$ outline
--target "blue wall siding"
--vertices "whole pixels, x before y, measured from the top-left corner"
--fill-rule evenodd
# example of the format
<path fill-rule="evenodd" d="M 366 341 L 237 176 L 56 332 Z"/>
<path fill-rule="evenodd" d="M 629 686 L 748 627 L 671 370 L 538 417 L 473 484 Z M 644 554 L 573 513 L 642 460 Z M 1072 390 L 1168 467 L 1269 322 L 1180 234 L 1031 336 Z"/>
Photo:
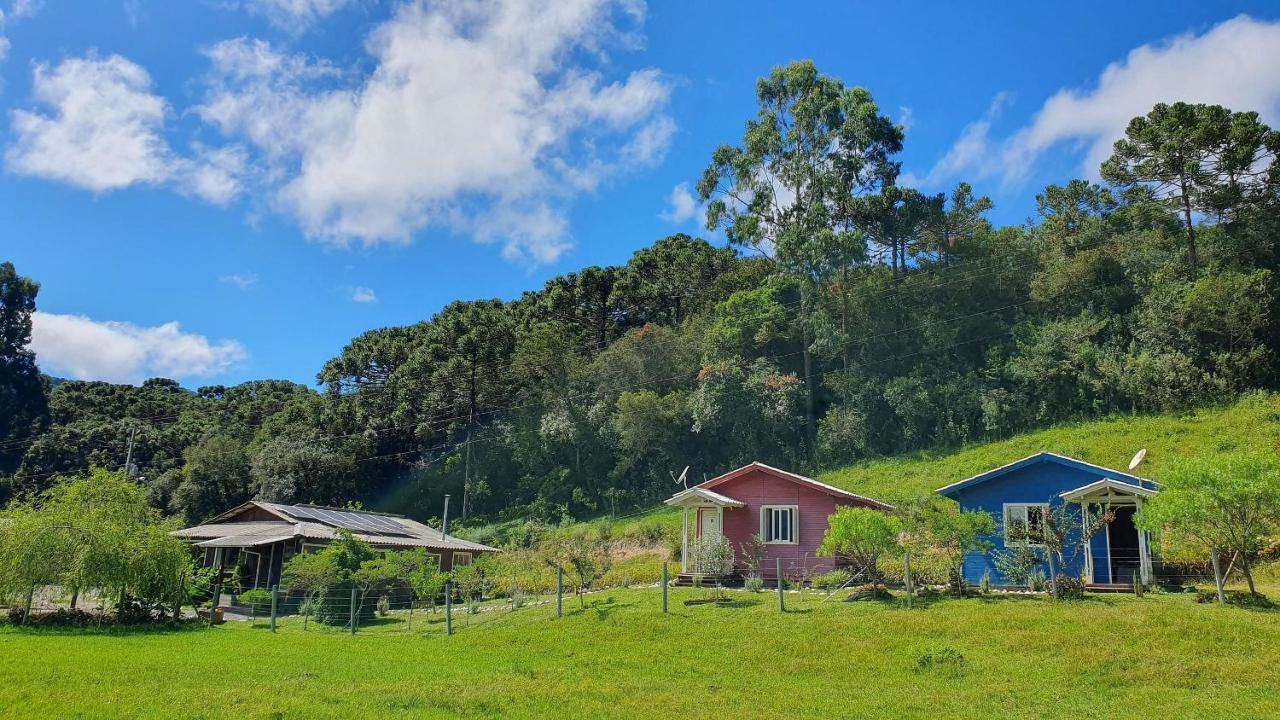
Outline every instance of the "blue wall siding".
<path fill-rule="evenodd" d="M 1100 474 L 1046 460 L 1023 467 L 998 477 L 958 490 L 956 496 L 962 510 L 978 510 L 990 513 L 1000 524 L 1003 520 L 1003 506 L 1007 503 L 1048 503 L 1055 509 L 1064 504 L 1059 494 L 1107 477 Z M 1005 549 L 1002 530 L 988 539 L 993 545 L 992 552 L 967 554 L 963 564 L 965 579 L 977 584 L 988 570 L 992 585 L 1008 585 L 1013 584 L 1002 577 L 992 561 L 993 552 Z M 1091 541 L 1091 553 L 1094 557 L 1095 581 L 1107 582 L 1107 551 L 1105 531 L 1094 535 Z M 1067 549 L 1066 567 L 1059 571 L 1078 578 L 1084 573 L 1084 554 Z M 1068 526 L 1068 547 L 1080 542 L 1081 524 L 1078 506 L 1072 504 L 1068 507 L 1073 521 Z M 1048 575 L 1047 563 L 1043 574 Z"/>

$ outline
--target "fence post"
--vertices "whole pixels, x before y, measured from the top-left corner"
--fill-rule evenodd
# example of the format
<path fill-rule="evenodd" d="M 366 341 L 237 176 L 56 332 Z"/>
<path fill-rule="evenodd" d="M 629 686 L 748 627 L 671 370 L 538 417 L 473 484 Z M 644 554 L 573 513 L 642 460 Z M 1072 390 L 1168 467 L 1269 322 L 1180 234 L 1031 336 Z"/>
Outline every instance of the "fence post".
<path fill-rule="evenodd" d="M 912 609 L 913 591 L 910 563 L 911 553 L 907 550 L 904 555 L 904 576 L 906 591 L 906 605 L 908 609 Z"/>
<path fill-rule="evenodd" d="M 414 607 L 414 599 L 410 595 L 409 604 L 409 609 L 408 624 L 407 631 L 412 632 L 412 626 Z"/>
<path fill-rule="evenodd" d="M 33 584 L 29 589 L 26 599 L 24 612 L 21 625 L 26 625 L 30 614 L 33 600 L 34 591 L 36 586 Z"/>
<path fill-rule="evenodd" d="M 1211 550 L 1211 557 L 1216 586 L 1217 600 L 1219 604 L 1225 604 L 1224 583 L 1224 579 L 1221 569 L 1219 551 L 1215 548 Z"/>
<path fill-rule="evenodd" d="M 1054 559 L 1054 551 L 1050 548 L 1046 548 L 1046 553 L 1049 569 L 1049 585 L 1051 598 L 1058 598 L 1056 574 L 1056 569 Z"/>
<path fill-rule="evenodd" d="M 350 632 L 355 635 L 356 629 L 356 612 L 357 590 L 352 587 L 350 599 Z"/>
<path fill-rule="evenodd" d="M 781 570 L 781 559 L 776 557 L 776 582 L 778 595 L 779 611 L 784 613 L 785 611 L 784 586 L 783 588 L 784 581 Z"/>
<path fill-rule="evenodd" d="M 452 607 L 452 583 L 447 581 L 445 585 L 445 602 L 446 624 L 446 635 L 452 635 L 452 623 L 451 619 Z"/>
<path fill-rule="evenodd" d="M 557 618 L 562 617 L 563 583 L 563 569 L 561 565 L 557 565 L 556 572 L 556 614 Z"/>
<path fill-rule="evenodd" d="M 668 563 L 664 561 L 662 572 L 662 611 L 664 614 L 668 614 L 668 571 Z"/>
<path fill-rule="evenodd" d="M 211 600 L 209 615 L 209 622 L 210 626 L 214 625 L 215 621 L 216 610 L 220 602 L 221 588 L 221 582 L 215 582 L 213 589 L 213 594 Z"/>
<path fill-rule="evenodd" d="M 276 585 L 271 588 L 271 606 L 270 627 L 272 632 L 276 631 L 277 618 L 278 612 L 278 585 Z"/>

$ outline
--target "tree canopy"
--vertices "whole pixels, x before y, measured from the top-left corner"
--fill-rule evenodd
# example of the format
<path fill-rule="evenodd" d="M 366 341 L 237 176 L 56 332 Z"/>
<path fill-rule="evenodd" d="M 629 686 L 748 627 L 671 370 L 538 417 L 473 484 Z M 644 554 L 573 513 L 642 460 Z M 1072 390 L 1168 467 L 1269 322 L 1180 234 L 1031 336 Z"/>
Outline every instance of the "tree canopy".
<path fill-rule="evenodd" d="M 985 216 L 992 203 L 965 183 L 935 195 L 906 183 L 895 160 L 907 139 L 870 95 L 801 62 L 777 68 L 756 85 L 756 106 L 741 137 L 714 150 L 698 185 L 710 227 L 724 232 L 727 244 L 681 234 L 658 239 L 618 265 L 586 267 L 558 276 L 512 300 L 458 300 L 415 324 L 365 331 L 319 368 L 315 388 L 277 380 L 188 389 L 161 377 L 136 387 L 82 381 L 51 382 L 36 372 L 28 341 L 38 286 L 5 263 L 0 272 L 0 495 L 25 498 L 48 488 L 54 477 L 100 467 L 123 470 L 132 435 L 132 474 L 155 508 L 194 523 L 254 497 L 338 505 L 356 502 L 429 520 L 451 494 L 454 518 L 559 520 L 648 506 L 671 493 L 670 474 L 690 465 L 690 479 L 709 477 L 755 459 L 809 473 L 874 456 L 995 439 L 1046 425 L 1117 412 L 1168 411 L 1279 386 L 1280 206 L 1275 134 L 1251 110 L 1171 104 L 1134 120 L 1097 182 L 1070 180 L 1041 189 L 1032 221 L 1000 228 Z"/>

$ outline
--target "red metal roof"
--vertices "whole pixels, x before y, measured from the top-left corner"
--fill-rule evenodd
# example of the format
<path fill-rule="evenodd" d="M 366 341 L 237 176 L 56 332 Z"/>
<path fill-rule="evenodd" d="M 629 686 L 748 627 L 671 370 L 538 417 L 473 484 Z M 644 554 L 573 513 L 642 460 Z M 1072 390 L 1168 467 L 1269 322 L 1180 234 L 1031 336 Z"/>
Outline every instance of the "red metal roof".
<path fill-rule="evenodd" d="M 726 473 L 694 487 L 698 489 L 708 490 L 753 471 L 760 471 L 775 477 L 804 485 L 836 497 L 852 500 L 886 510 L 892 510 L 895 506 L 876 499 L 856 494 L 805 476 L 783 470 L 758 462 L 752 463 Z"/>

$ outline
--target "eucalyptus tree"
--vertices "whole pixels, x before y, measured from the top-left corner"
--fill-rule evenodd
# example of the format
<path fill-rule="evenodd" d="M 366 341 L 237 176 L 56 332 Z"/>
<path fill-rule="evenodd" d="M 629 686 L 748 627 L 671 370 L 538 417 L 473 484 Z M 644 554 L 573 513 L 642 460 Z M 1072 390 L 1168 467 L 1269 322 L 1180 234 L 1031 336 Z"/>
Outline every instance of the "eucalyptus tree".
<path fill-rule="evenodd" d="M 757 81 L 758 112 L 747 124 L 741 145 L 719 145 L 698 184 L 698 193 L 707 204 L 706 224 L 709 229 L 723 228 L 730 242 L 773 258 L 785 271 L 806 278 L 803 300 L 805 408 L 807 438 L 811 447 L 816 433 L 815 388 L 809 325 L 815 286 L 864 258 L 864 246 L 850 210 L 850 197 L 874 192 L 893 183 L 900 168 L 890 158 L 902 148 L 903 130 L 879 111 L 867 89 L 846 87 L 837 79 L 820 74 L 811 60 L 773 68 L 769 76 Z"/>

